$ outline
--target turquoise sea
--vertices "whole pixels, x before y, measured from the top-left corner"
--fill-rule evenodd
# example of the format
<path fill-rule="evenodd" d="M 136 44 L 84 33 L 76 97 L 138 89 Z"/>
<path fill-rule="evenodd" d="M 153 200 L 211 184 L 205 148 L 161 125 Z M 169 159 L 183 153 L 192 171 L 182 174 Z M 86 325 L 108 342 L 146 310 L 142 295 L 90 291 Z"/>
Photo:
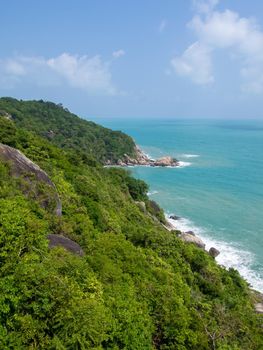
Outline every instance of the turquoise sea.
<path fill-rule="evenodd" d="M 150 185 L 149 195 L 163 207 L 167 214 L 173 213 L 182 218 L 175 223 L 183 230 L 193 230 L 206 241 L 207 247 L 214 246 L 222 252 L 217 259 L 218 263 L 236 268 L 254 288 L 263 292 L 263 121 L 218 121 L 196 120 L 192 121 L 172 120 L 147 120 L 142 118 L 131 120 L 122 119 L 102 120 L 95 121 L 116 130 L 121 130 L 132 136 L 137 144 L 149 155 L 154 158 L 166 155 L 174 156 L 182 162 L 180 167 L 174 168 L 130 167 L 135 176 L 144 180 Z"/>

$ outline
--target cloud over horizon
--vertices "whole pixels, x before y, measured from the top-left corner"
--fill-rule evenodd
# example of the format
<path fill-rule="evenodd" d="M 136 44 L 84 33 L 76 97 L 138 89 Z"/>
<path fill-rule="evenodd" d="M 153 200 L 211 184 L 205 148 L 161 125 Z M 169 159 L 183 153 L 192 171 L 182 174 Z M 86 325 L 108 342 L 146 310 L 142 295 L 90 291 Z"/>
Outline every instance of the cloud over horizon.
<path fill-rule="evenodd" d="M 91 57 L 86 55 L 80 56 L 67 53 L 62 53 L 60 56 L 48 58 L 40 57 L 17 56 L 10 58 L 0 60 L 0 82 L 6 84 L 6 88 L 11 88 L 19 84 L 26 83 L 41 86 L 67 86 L 84 90 L 90 93 L 106 95 L 114 95 L 118 93 L 112 82 L 112 78 L 110 70 L 110 65 L 106 62 L 98 55 Z"/>
<path fill-rule="evenodd" d="M 171 64 L 176 74 L 190 79 L 197 84 L 208 84 L 215 81 L 213 70 L 213 55 L 220 50 L 224 50 L 225 54 L 231 56 L 235 56 L 240 67 L 239 70 L 242 81 L 242 90 L 247 92 L 258 93 L 263 92 L 263 73 L 262 69 L 263 63 L 263 32 L 254 19 L 250 18 L 242 17 L 237 13 L 227 9 L 223 11 L 216 11 L 214 7 L 217 5 L 218 1 L 214 0 L 208 1 L 195 1 L 195 6 L 198 10 L 188 25 L 195 35 L 197 40 L 188 47 L 182 54 L 171 59 Z"/>

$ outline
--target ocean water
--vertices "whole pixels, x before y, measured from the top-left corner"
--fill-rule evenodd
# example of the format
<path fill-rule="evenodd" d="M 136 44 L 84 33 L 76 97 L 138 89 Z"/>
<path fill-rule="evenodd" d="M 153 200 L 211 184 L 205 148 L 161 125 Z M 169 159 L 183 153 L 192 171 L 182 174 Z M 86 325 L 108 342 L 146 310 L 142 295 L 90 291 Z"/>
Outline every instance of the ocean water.
<path fill-rule="evenodd" d="M 169 155 L 173 156 L 181 161 L 181 167 L 174 168 L 130 167 L 135 177 L 145 180 L 150 186 L 149 196 L 161 205 L 167 214 L 175 214 L 181 218 L 176 224 L 179 229 L 186 230 L 192 230 L 205 241 L 207 248 L 214 246 L 222 252 L 217 258 L 218 263 L 228 267 L 235 267 L 252 286 L 263 293 L 263 121 L 213 121 L 197 120 L 193 121 L 171 120 L 116 120 L 96 120 L 102 124 L 116 130 L 121 130 L 132 136 L 137 144 L 149 155 L 154 158 Z"/>

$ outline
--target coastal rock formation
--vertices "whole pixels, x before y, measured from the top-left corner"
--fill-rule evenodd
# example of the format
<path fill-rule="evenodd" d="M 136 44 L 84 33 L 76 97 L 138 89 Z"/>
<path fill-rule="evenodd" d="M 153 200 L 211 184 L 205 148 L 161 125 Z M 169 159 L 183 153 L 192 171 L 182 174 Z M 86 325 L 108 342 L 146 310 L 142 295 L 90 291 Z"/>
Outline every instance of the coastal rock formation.
<path fill-rule="evenodd" d="M 210 257 L 211 255 L 214 259 L 215 258 L 220 254 L 220 251 L 213 247 L 212 246 L 209 250 Z"/>
<path fill-rule="evenodd" d="M 200 248 L 205 249 L 205 244 L 199 237 L 195 236 L 194 236 L 191 234 L 185 233 L 181 233 L 181 235 L 179 237 L 184 241 L 188 243 L 193 243 Z"/>
<path fill-rule="evenodd" d="M 192 231 L 188 231 L 184 233 L 194 236 L 195 236 L 195 233 Z"/>
<path fill-rule="evenodd" d="M 168 156 L 163 157 L 155 160 L 150 158 L 145 154 L 142 151 L 138 146 L 136 146 L 135 151 L 136 156 L 133 158 L 126 154 L 125 153 L 123 159 L 118 160 L 117 165 L 122 166 L 132 166 L 137 165 L 159 167 L 166 167 L 170 166 L 171 167 L 175 167 L 179 165 L 179 162 L 175 158 Z M 109 165 L 108 162 L 107 165 Z"/>
<path fill-rule="evenodd" d="M 58 234 L 49 234 L 47 237 L 49 241 L 49 247 L 50 249 L 55 247 L 60 246 L 64 248 L 70 252 L 78 255 L 83 256 L 84 254 L 83 250 L 82 249 L 77 243 L 66 237 Z"/>
<path fill-rule="evenodd" d="M 167 219 L 165 223 L 163 226 L 169 231 L 175 230 L 174 225 L 172 225 Z"/>
<path fill-rule="evenodd" d="M 173 220 L 178 220 L 181 218 L 179 216 L 172 214 L 174 215 L 170 215 L 169 218 Z"/>
<path fill-rule="evenodd" d="M 45 208 L 52 206 L 56 208 L 54 210 L 57 216 L 62 216 L 62 205 L 54 184 L 50 179 L 46 172 L 41 169 L 38 165 L 34 163 L 21 152 L 18 150 L 9 146 L 0 143 L 0 160 L 10 163 L 11 176 L 22 178 L 28 186 L 23 185 L 23 190 L 26 194 L 30 195 L 34 194 L 39 200 L 41 206 Z M 49 187 L 50 191 L 43 196 L 43 194 L 38 184 L 43 183 Z"/>

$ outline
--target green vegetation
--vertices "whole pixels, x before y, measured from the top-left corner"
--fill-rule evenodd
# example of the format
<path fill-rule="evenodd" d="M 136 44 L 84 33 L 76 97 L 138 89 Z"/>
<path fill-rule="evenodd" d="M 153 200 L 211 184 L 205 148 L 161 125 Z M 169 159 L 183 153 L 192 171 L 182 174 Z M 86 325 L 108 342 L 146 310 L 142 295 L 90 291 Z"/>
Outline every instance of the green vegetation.
<path fill-rule="evenodd" d="M 73 117 L 69 120 L 65 110 L 50 103 L 38 102 L 20 102 L 10 99 L 1 99 L 0 142 L 18 149 L 47 172 L 57 189 L 63 206 L 61 217 L 57 217 L 51 207 L 42 207 L 38 199 L 24 191 L 23 178 L 12 177 L 9 162 L 0 162 L 0 349 L 125 349 L 232 350 L 258 350 L 263 348 L 262 319 L 254 311 L 252 297 L 246 283 L 235 270 L 222 268 L 205 252 L 191 244 L 180 241 L 175 234 L 164 229 L 159 220 L 163 221 L 163 211 L 147 199 L 147 185 L 142 181 L 133 179 L 126 170 L 117 168 L 105 168 L 91 158 L 103 159 L 89 149 L 89 160 L 84 156 L 89 144 L 80 149 L 85 142 L 85 132 L 73 147 L 67 142 L 77 140 L 71 132 L 86 122 Z M 47 238 L 48 233 L 63 234 L 78 243 L 86 254 L 82 257 L 71 253 L 60 247 L 49 249 Z M 62 124 L 64 129 L 57 139 L 42 137 L 48 128 L 55 129 L 55 123 Z M 103 141 L 103 129 L 89 122 L 91 136 L 93 128 L 99 132 L 102 152 L 111 152 L 111 146 Z M 146 202 L 147 213 L 139 209 L 138 202 Z M 10 121 L 4 113 L 10 113 L 14 119 Z M 49 109 L 53 110 L 48 115 L 40 113 Z M 69 139 L 62 139 L 66 133 L 72 134 Z M 32 176 L 30 180 L 33 185 L 36 180 Z"/>
<path fill-rule="evenodd" d="M 17 125 L 33 132 L 52 141 L 52 143 L 64 149 L 74 151 L 74 157 L 77 152 L 79 157 L 81 156 L 88 161 L 96 160 L 103 163 L 107 161 L 114 163 L 123 157 L 124 153 L 134 158 L 135 154 L 135 144 L 131 137 L 119 131 L 113 131 L 98 125 L 92 122 L 81 119 L 71 113 L 60 104 L 56 104 L 51 102 L 37 101 L 21 101 L 11 98 L 0 98 L 0 115 L 5 116 L 9 116 L 14 120 Z"/>

